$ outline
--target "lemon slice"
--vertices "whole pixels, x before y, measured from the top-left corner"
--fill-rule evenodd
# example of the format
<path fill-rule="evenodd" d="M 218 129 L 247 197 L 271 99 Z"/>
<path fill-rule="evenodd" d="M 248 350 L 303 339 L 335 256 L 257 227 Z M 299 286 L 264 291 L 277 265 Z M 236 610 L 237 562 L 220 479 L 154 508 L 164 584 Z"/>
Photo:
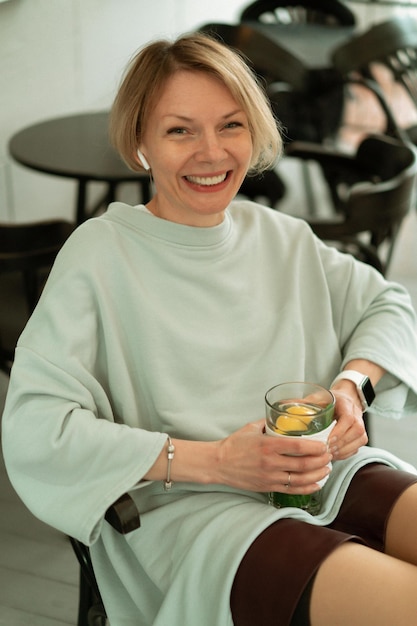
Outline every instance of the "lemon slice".
<path fill-rule="evenodd" d="M 282 415 L 276 420 L 275 429 L 284 433 L 289 432 L 303 432 L 308 430 L 308 424 L 304 421 L 298 418 Z"/>
<path fill-rule="evenodd" d="M 294 432 L 304 432 L 308 430 L 311 421 L 318 412 L 313 408 L 305 405 L 295 404 L 286 408 L 287 415 L 281 415 L 276 419 L 275 429 L 283 433 Z"/>
<path fill-rule="evenodd" d="M 311 407 L 304 405 L 294 405 L 287 408 L 286 412 L 293 415 L 308 416 L 313 416 L 317 414 L 317 410 L 315 410 Z"/>

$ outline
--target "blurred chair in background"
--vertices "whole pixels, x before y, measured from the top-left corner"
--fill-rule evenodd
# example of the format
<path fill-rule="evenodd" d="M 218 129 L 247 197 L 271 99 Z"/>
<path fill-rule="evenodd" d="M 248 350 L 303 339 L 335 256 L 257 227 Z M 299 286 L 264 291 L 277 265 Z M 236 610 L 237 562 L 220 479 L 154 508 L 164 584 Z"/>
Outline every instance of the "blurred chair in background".
<path fill-rule="evenodd" d="M 417 167 L 416 150 L 396 139 L 383 135 L 365 136 L 354 154 L 348 154 L 339 150 L 302 142 L 293 142 L 288 148 L 288 156 L 317 163 L 322 170 L 323 178 L 327 183 L 332 206 L 331 215 L 327 217 L 306 216 L 305 218 L 319 237 L 325 241 L 332 242 L 339 248 L 374 266 L 384 275 L 388 270 L 399 229 L 413 202 L 414 198 Z"/>
<path fill-rule="evenodd" d="M 355 31 L 356 17 L 347 7 L 336 0 L 259 0 L 242 11 L 239 24 L 209 23 L 201 26 L 200 30 L 210 33 L 244 54 L 249 60 L 254 70 L 264 83 L 278 117 L 286 130 L 285 134 L 288 141 L 295 139 L 321 141 L 334 133 L 341 120 L 344 96 L 339 74 L 334 72 L 331 59 L 331 50 L 351 37 Z"/>
<path fill-rule="evenodd" d="M 344 138 L 347 143 L 351 143 L 355 133 L 360 139 L 365 134 L 371 132 L 383 132 L 417 145 L 417 20 L 408 16 L 398 16 L 372 26 L 368 30 L 337 47 L 332 53 L 332 61 L 335 68 L 344 79 L 346 98 L 346 108 Z"/>
<path fill-rule="evenodd" d="M 331 65 L 331 52 L 334 47 L 350 38 L 355 30 L 356 16 L 343 4 L 337 0 L 258 0 L 244 9 L 237 24 L 211 23 L 203 25 L 200 30 L 210 33 L 244 54 L 249 60 L 255 72 L 264 84 L 276 116 L 282 124 L 285 144 L 295 140 L 322 142 L 334 136 L 341 124 L 344 108 L 344 89 L 339 75 Z M 301 168 L 308 201 L 312 198 L 309 169 L 303 163 Z M 261 180 L 258 185 L 261 189 L 265 181 Z M 312 201 L 310 211 L 314 209 Z M 281 180 L 281 187 L 286 188 Z"/>
<path fill-rule="evenodd" d="M 286 191 L 285 185 L 278 173 L 274 170 L 268 170 L 257 176 L 246 176 L 239 191 L 239 195 L 242 195 L 255 202 L 259 202 L 271 208 L 278 208 L 279 202 L 284 198 Z"/>
<path fill-rule="evenodd" d="M 45 280 L 59 250 L 74 228 L 73 224 L 63 220 L 51 220 L 42 222 L 24 223 L 0 223 L 0 344 L 0 369 L 9 374 L 13 359 L 15 344 L 19 335 L 35 307 Z"/>
<path fill-rule="evenodd" d="M 323 24 L 327 26 L 332 26 L 347 25 L 354 26 L 356 22 L 355 16 L 346 5 L 336 0 L 257 0 L 245 8 L 240 15 L 240 22 L 255 20 L 265 23 L 301 23 L 305 22 Z"/>
<path fill-rule="evenodd" d="M 282 59 L 290 62 L 291 71 L 289 76 L 286 72 L 287 68 L 279 67 L 280 53 L 275 50 L 276 67 L 271 71 L 272 61 L 268 57 L 262 60 L 249 58 L 254 62 L 254 70 L 267 81 L 267 90 L 277 116 L 283 123 L 288 141 L 299 139 L 306 141 L 323 142 L 341 123 L 344 97 L 338 78 L 333 71 L 330 52 L 341 36 L 342 41 L 354 33 L 356 25 L 356 17 L 348 7 L 337 0 L 257 0 L 244 9 L 240 17 L 240 23 L 249 25 L 256 21 L 261 29 L 264 24 L 268 30 L 260 30 L 265 34 L 275 27 L 285 27 L 285 32 L 291 35 L 291 41 L 283 41 L 283 46 L 289 45 L 288 51 L 294 51 L 294 57 L 303 61 L 299 70 L 291 63 L 294 59 Z M 269 48 L 268 53 L 273 55 L 273 50 Z M 313 27 L 309 36 L 309 26 Z M 304 55 L 306 50 L 307 60 Z"/>
<path fill-rule="evenodd" d="M 105 608 L 100 594 L 91 559 L 89 548 L 74 538 L 70 537 L 71 544 L 80 566 L 80 584 L 77 626 L 104 626 L 108 623 Z M 132 498 L 126 493 L 121 496 L 106 512 L 105 519 L 116 531 L 122 534 L 126 534 L 140 527 L 140 516 Z"/>

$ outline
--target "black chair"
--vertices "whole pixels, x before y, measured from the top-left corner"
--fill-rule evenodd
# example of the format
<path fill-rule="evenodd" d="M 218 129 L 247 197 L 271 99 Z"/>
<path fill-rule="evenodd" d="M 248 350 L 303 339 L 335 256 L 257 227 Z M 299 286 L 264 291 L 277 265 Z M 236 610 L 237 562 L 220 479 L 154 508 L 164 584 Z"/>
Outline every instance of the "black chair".
<path fill-rule="evenodd" d="M 256 20 L 266 23 L 276 23 L 307 22 L 323 24 L 328 26 L 347 25 L 355 26 L 356 20 L 355 16 L 346 5 L 336 0 L 257 0 L 245 8 L 240 15 L 240 22 Z"/>
<path fill-rule="evenodd" d="M 379 69 L 384 68 L 390 78 L 388 85 L 398 87 L 406 101 L 405 106 L 414 112 L 417 121 L 417 20 L 407 16 L 399 16 L 372 26 L 365 32 L 356 36 L 333 51 L 332 58 L 333 65 L 343 78 L 350 98 L 355 97 L 352 86 L 357 85 L 362 86 L 368 93 L 373 95 L 385 118 L 385 133 L 398 137 L 405 142 L 409 141 L 417 146 L 417 122 L 410 125 L 404 125 L 398 113 L 398 103 L 390 103 L 390 97 L 387 92 L 387 82 L 381 81 Z"/>
<path fill-rule="evenodd" d="M 257 202 L 261 202 L 272 208 L 277 208 L 280 202 L 286 194 L 286 187 L 283 181 L 279 175 L 275 170 L 268 170 L 260 175 L 254 176 L 247 176 L 244 180 L 239 191 L 239 195 L 242 195 L 251 200 Z"/>
<path fill-rule="evenodd" d="M 63 220 L 50 220 L 41 222 L 23 223 L 0 223 L 0 289 L 2 306 L 0 308 L 0 367 L 4 372 L 9 373 L 13 359 L 15 343 L 17 338 L 35 307 L 45 280 L 59 250 L 74 228 L 73 224 Z"/>
<path fill-rule="evenodd" d="M 297 140 L 321 142 L 326 138 L 334 135 L 341 122 L 344 108 L 344 91 L 341 77 L 332 66 L 330 55 L 328 61 L 323 65 L 322 58 L 316 68 L 314 64 L 306 64 L 297 52 L 297 45 L 293 51 L 294 42 L 304 40 L 307 35 L 302 25 L 323 26 L 326 32 L 337 32 L 338 27 L 353 29 L 355 22 L 353 14 L 341 4 L 342 12 L 334 9 L 340 5 L 336 2 L 316 1 L 316 6 L 322 5 L 320 12 L 307 10 L 313 3 L 308 0 L 301 0 L 297 3 L 283 0 L 275 0 L 275 2 L 261 2 L 269 7 L 276 6 L 276 18 L 280 15 L 279 11 L 285 11 L 289 20 L 261 21 L 264 15 L 261 11 L 243 12 L 240 24 L 210 23 L 201 26 L 200 30 L 216 37 L 225 43 L 241 52 L 249 61 L 253 69 L 263 82 L 275 113 L 285 129 L 285 141 Z M 280 44 L 280 37 L 275 32 L 275 27 L 288 29 L 292 43 L 290 48 Z M 314 38 L 314 45 L 317 49 L 317 32 L 309 34 Z M 295 15 L 296 7 L 298 19 L 292 20 Z M 348 36 L 344 30 L 342 40 Z M 323 46 L 333 45 L 333 36 L 331 45 L 323 42 Z M 254 14 L 251 19 L 244 16 Z M 320 58 L 324 55 L 320 52 Z"/>
<path fill-rule="evenodd" d="M 256 0 L 242 11 L 240 18 L 240 22 L 246 22 L 252 20 L 258 20 L 267 24 L 275 23 L 304 22 L 313 22 L 330 26 L 344 24 L 348 26 L 353 26 L 356 22 L 355 16 L 349 8 L 337 0 Z"/>
<path fill-rule="evenodd" d="M 304 94 L 293 88 L 292 84 L 281 80 L 279 74 L 268 86 L 268 92 L 277 116 L 283 123 L 286 129 L 289 140 L 315 141 L 321 142 L 340 125 L 343 106 L 343 92 L 331 72 L 327 72 L 319 79 L 317 88 L 314 92 L 314 101 L 308 101 Z M 255 21 L 265 24 L 278 24 L 285 25 L 290 28 L 299 24 L 318 24 L 331 28 L 356 25 L 356 17 L 348 7 L 337 0 L 258 0 L 245 8 L 240 15 L 240 22 L 244 24 Z"/>
<path fill-rule="evenodd" d="M 280 37 L 274 38 L 271 29 L 283 27 L 291 33 L 291 38 L 305 39 L 306 33 L 297 29 L 304 24 L 324 27 L 327 33 L 341 27 L 352 29 L 356 22 L 355 15 L 343 4 L 337 0 L 258 0 L 244 9 L 240 16 L 240 24 L 208 23 L 199 30 L 210 33 L 245 55 L 264 84 L 274 112 L 283 126 L 285 144 L 297 140 L 321 143 L 330 136 L 334 136 L 342 121 L 344 106 L 344 90 L 339 74 L 333 71 L 330 63 L 324 67 L 313 68 L 302 61 L 298 54 L 292 54 L 290 49 L 279 45 Z M 308 167 L 301 167 L 306 190 L 310 190 L 311 184 Z M 266 196 L 261 190 L 267 181 L 259 180 L 257 196 Z M 276 172 L 279 182 L 275 185 L 285 190 L 285 185 Z M 253 181 L 245 181 L 244 191 L 249 185 L 253 189 Z M 311 193 L 308 198 L 313 212 Z M 315 31 L 312 38 L 317 39 Z"/>
<path fill-rule="evenodd" d="M 74 538 L 70 537 L 71 544 L 80 566 L 80 578 L 78 615 L 77 626 L 106 626 L 107 622 L 107 617 L 96 579 L 91 559 L 89 548 Z M 105 516 L 105 520 L 118 532 L 122 534 L 126 534 L 140 527 L 140 518 L 139 513 L 133 500 L 128 494 L 123 494 L 108 510 Z"/>
<path fill-rule="evenodd" d="M 319 79 L 313 93 L 313 98 L 308 96 L 292 84 L 282 80 L 271 80 L 267 88 L 269 97 L 276 115 L 282 122 L 285 129 L 285 138 L 288 143 L 295 140 L 323 143 L 328 137 L 333 137 L 342 122 L 345 96 L 338 76 L 329 71 L 317 76 Z M 240 23 L 255 21 L 265 24 L 280 24 L 289 26 L 300 24 L 317 24 L 332 28 L 343 26 L 356 27 L 356 18 L 353 12 L 344 4 L 336 0 L 257 0 L 244 9 L 240 16 Z M 305 187 L 309 213 L 313 214 L 315 210 L 312 193 L 312 182 L 308 167 L 303 164 L 302 171 L 303 183 Z"/>
<path fill-rule="evenodd" d="M 413 202 L 417 167 L 416 153 L 414 149 L 397 139 L 383 135 L 373 135 L 364 138 L 354 155 L 318 145 L 299 142 L 293 142 L 288 148 L 287 156 L 317 163 L 320 169 L 331 200 L 331 215 L 327 217 L 318 217 L 309 215 L 305 218 L 319 237 L 354 255 L 377 268 L 383 275 L 387 272 L 399 229 Z"/>

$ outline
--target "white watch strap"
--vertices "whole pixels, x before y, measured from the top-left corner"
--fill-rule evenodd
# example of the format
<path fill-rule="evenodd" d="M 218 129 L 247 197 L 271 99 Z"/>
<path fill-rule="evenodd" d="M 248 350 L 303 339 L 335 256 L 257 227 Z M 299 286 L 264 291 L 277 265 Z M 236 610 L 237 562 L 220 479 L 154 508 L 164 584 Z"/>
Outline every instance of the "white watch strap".
<path fill-rule="evenodd" d="M 362 410 L 365 412 L 369 407 L 360 385 L 367 376 L 363 374 L 354 370 L 345 370 L 340 373 L 335 378 L 330 386 L 330 388 L 340 380 L 346 379 L 351 381 L 355 384 L 359 398 L 361 402 L 362 406 Z"/>

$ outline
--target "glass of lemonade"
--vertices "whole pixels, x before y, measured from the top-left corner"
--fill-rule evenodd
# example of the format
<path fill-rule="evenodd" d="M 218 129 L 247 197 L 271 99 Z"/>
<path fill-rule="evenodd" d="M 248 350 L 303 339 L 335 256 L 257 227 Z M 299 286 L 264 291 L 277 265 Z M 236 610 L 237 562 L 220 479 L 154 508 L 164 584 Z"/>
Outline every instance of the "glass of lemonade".
<path fill-rule="evenodd" d="M 313 383 L 299 382 L 290 382 L 277 385 L 268 390 L 265 396 L 266 416 L 265 430 L 267 435 L 277 437 L 284 437 L 293 436 L 319 440 L 327 442 L 330 433 L 336 423 L 333 419 L 335 403 L 334 395 L 330 391 L 319 385 Z M 279 508 L 291 506 L 301 508 L 314 515 L 318 514 L 321 504 L 321 490 L 305 496 L 278 492 L 269 493 L 269 503 Z M 327 477 L 320 483 L 321 487 L 326 481 Z"/>

